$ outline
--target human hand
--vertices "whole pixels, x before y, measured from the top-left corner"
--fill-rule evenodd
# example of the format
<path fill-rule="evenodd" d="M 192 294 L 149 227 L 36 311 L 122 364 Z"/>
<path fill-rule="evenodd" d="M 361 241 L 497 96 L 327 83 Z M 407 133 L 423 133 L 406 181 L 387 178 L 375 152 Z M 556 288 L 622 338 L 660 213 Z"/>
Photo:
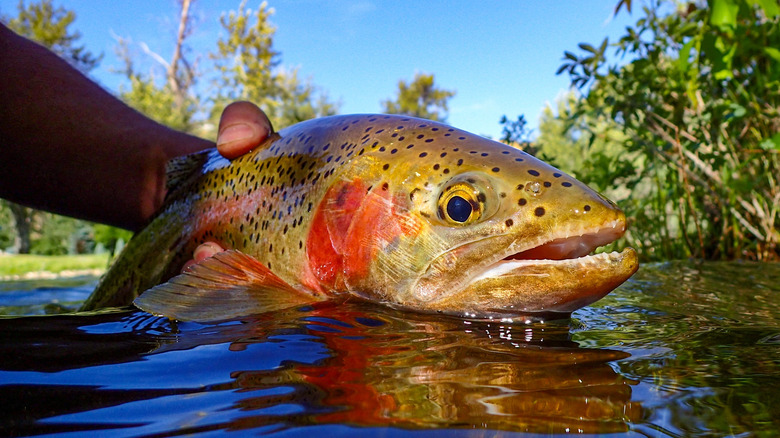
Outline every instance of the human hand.
<path fill-rule="evenodd" d="M 222 156 L 229 159 L 234 159 L 248 152 L 262 143 L 273 131 L 270 121 L 264 112 L 252 102 L 238 101 L 230 104 L 224 109 L 220 120 L 217 141 L 217 149 Z M 212 241 L 207 241 L 197 247 L 193 254 L 193 259 L 186 262 L 182 268 L 182 273 L 191 266 L 200 262 L 226 249 Z"/>

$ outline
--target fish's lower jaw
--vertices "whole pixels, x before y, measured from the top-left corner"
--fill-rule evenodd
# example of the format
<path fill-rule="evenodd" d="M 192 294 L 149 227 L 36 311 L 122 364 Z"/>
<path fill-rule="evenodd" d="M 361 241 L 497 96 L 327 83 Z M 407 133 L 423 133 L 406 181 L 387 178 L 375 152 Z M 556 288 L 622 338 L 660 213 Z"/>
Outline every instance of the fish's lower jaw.
<path fill-rule="evenodd" d="M 460 290 L 442 298 L 425 303 L 426 310 L 458 315 L 475 319 L 509 319 L 521 321 L 567 317 L 573 311 L 597 301 L 628 279 L 638 268 L 637 253 L 629 247 L 621 252 L 605 253 L 561 260 L 505 260 L 492 265 L 485 271 L 472 279 Z"/>

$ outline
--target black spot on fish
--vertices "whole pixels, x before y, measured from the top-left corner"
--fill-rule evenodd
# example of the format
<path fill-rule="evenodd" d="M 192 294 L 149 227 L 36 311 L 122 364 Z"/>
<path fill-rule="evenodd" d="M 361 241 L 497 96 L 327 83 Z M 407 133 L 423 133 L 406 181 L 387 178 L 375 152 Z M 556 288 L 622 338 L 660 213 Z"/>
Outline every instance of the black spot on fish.
<path fill-rule="evenodd" d="M 551 187 L 552 183 L 551 185 L 551 182 L 546 181 L 542 184 L 546 187 Z"/>
<path fill-rule="evenodd" d="M 538 207 L 534 210 L 534 214 L 539 217 L 543 216 L 545 213 L 545 209 L 542 207 Z"/>
<path fill-rule="evenodd" d="M 388 170 L 390 166 L 389 167 L 389 163 L 388 165 L 387 163 L 383 165 L 383 170 Z"/>
<path fill-rule="evenodd" d="M 520 198 L 518 201 L 518 205 L 521 206 L 523 206 L 527 204 L 527 200 L 524 198 Z"/>
<path fill-rule="evenodd" d="M 528 173 L 533 176 L 538 176 L 541 174 L 537 171 L 532 169 L 527 171 L 529 172 Z"/>
<path fill-rule="evenodd" d="M 423 152 L 419 154 L 419 157 L 422 158 L 427 156 L 428 154 L 425 152 Z"/>
<path fill-rule="evenodd" d="M 497 173 L 501 170 L 500 169 L 499 167 L 495 167 L 491 169 L 493 172 Z"/>
<path fill-rule="evenodd" d="M 585 205 L 584 208 L 585 211 L 590 211 L 591 209 L 590 205 Z"/>
<path fill-rule="evenodd" d="M 570 187 L 573 185 L 569 182 L 563 182 L 560 184 L 564 187 Z"/>
<path fill-rule="evenodd" d="M 511 219 L 507 219 L 505 222 L 506 227 L 508 228 L 513 226 L 513 220 Z"/>

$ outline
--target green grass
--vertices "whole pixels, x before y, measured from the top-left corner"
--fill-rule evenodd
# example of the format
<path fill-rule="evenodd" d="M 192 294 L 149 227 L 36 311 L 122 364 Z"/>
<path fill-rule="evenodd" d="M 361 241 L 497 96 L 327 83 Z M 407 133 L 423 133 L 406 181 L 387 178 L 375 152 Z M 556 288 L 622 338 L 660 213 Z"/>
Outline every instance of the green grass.
<path fill-rule="evenodd" d="M 87 270 L 96 269 L 105 270 L 108 262 L 108 254 L 84 255 L 48 256 L 36 255 L 6 255 L 0 254 L 0 276 L 22 275 L 31 272 L 45 272 L 58 273 L 68 270 Z"/>

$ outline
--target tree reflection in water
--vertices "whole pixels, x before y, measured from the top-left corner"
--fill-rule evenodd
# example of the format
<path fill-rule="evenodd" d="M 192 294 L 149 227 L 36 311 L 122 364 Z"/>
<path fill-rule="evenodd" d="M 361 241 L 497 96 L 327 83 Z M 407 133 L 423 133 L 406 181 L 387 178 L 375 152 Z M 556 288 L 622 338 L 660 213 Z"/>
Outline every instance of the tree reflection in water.
<path fill-rule="evenodd" d="M 342 303 L 261 315 L 253 319 L 216 324 L 174 323 L 138 312 L 113 313 L 83 317 L 67 316 L 0 320 L 4 340 L 0 348 L 0 397 L 19 402 L 3 410 L 0 432 L 11 434 L 115 429 L 144 434 L 192 433 L 213 430 L 274 430 L 327 425 L 408 429 L 481 429 L 510 431 L 602 433 L 624 431 L 643 416 L 639 404 L 631 401 L 631 382 L 615 372 L 609 362 L 629 357 L 628 353 L 605 349 L 584 349 L 569 339 L 569 320 L 516 326 L 499 323 L 465 321 L 457 318 L 405 313 L 363 303 Z"/>

